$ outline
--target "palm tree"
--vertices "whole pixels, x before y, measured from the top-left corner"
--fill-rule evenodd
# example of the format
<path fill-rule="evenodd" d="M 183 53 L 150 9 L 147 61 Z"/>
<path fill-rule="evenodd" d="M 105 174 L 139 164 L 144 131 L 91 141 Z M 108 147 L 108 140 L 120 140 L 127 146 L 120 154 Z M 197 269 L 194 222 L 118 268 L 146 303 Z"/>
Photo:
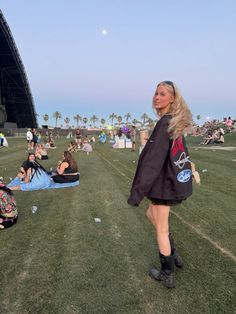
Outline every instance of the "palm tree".
<path fill-rule="evenodd" d="M 103 127 L 105 123 L 106 122 L 104 118 L 103 118 L 101 120 L 100 118 L 100 123 L 101 123 Z"/>
<path fill-rule="evenodd" d="M 122 121 L 122 116 L 118 116 L 117 119 L 119 125 L 119 127 Z"/>
<path fill-rule="evenodd" d="M 78 128 L 79 122 L 82 121 L 82 117 L 78 114 L 74 116 L 73 119 L 75 120 L 77 124 L 77 128 Z"/>
<path fill-rule="evenodd" d="M 88 118 L 86 117 L 85 116 L 82 120 L 85 125 L 85 128 L 88 121 Z"/>
<path fill-rule="evenodd" d="M 98 117 L 95 115 L 93 115 L 90 119 L 91 122 L 92 120 L 93 124 L 93 125 L 95 129 L 95 124 L 97 120 L 98 122 Z"/>
<path fill-rule="evenodd" d="M 142 121 L 143 120 L 142 124 L 145 125 L 146 122 L 149 118 L 147 114 L 146 113 L 142 113 L 144 114 L 141 116 Z"/>
<path fill-rule="evenodd" d="M 66 126 L 68 126 L 69 122 L 70 122 L 70 118 L 66 117 L 64 120 Z"/>
<path fill-rule="evenodd" d="M 45 120 L 45 124 L 47 124 L 47 122 L 49 119 L 49 115 L 48 114 L 44 114 L 43 117 L 44 122 Z"/>
<path fill-rule="evenodd" d="M 109 119 L 111 119 L 111 120 L 113 126 L 113 122 L 116 117 L 117 119 L 117 115 L 115 113 L 111 113 L 113 114 L 110 114 Z"/>
<path fill-rule="evenodd" d="M 128 113 L 123 117 L 126 118 L 126 124 L 128 124 L 128 120 L 131 119 L 131 115 L 132 114 Z"/>
<path fill-rule="evenodd" d="M 62 116 L 60 112 L 57 111 L 53 113 L 53 117 L 55 118 L 56 122 L 55 128 L 56 126 L 57 128 L 57 121 L 62 118 Z"/>

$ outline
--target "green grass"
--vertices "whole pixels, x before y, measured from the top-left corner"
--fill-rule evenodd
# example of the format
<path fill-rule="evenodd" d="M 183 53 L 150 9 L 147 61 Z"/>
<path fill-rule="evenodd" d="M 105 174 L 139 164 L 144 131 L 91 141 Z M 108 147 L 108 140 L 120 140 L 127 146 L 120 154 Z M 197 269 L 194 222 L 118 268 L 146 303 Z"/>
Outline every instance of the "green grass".
<path fill-rule="evenodd" d="M 236 261 L 230 256 L 236 256 L 235 231 L 235 166 L 236 152 L 194 149 L 197 139 L 189 139 L 191 158 L 196 164 L 201 176 L 201 186 L 194 186 L 194 195 L 180 206 L 173 208 L 170 220 L 171 228 L 185 263 L 184 269 L 176 271 L 177 289 L 168 290 L 161 284 L 150 279 L 147 274 L 152 266 L 159 265 L 154 230 L 145 217 L 145 210 L 148 204 L 146 200 L 137 208 L 130 207 L 126 202 L 139 154 L 126 150 L 114 150 L 107 144 L 95 143 L 94 152 L 88 156 L 80 152 L 75 154 L 81 173 L 81 183 L 79 187 L 65 189 L 15 193 L 19 211 L 19 219 L 16 225 L 7 230 L 0 232 L 1 242 L 1 253 L 0 264 L 1 282 L 0 286 L 1 298 L 0 313 L 163 313 L 236 313 L 235 289 L 236 271 Z M 14 176 L 25 155 L 26 144 L 24 139 L 9 139 L 10 148 L 0 150 L 0 174 L 7 179 Z M 57 149 L 50 152 L 49 160 L 40 162 L 47 168 L 53 167 L 60 158 L 68 140 L 59 139 L 57 143 Z M 30 213 L 32 205 L 37 205 L 38 211 L 34 214 Z M 230 145 L 234 145 L 236 138 L 230 135 Z M 101 218 L 101 223 L 94 223 L 95 216 Z M 222 252 L 214 243 L 227 252 Z M 202 169 L 207 169 L 207 173 L 201 173 Z"/>

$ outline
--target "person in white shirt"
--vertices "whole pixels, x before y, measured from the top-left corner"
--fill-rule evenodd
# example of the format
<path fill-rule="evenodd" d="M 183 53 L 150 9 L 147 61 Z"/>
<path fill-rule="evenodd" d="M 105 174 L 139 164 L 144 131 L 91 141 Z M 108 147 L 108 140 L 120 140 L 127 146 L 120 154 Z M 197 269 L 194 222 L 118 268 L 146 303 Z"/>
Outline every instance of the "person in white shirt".
<path fill-rule="evenodd" d="M 32 143 L 33 135 L 30 129 L 29 128 L 26 134 L 26 138 L 28 143 L 28 150 L 32 149 Z"/>

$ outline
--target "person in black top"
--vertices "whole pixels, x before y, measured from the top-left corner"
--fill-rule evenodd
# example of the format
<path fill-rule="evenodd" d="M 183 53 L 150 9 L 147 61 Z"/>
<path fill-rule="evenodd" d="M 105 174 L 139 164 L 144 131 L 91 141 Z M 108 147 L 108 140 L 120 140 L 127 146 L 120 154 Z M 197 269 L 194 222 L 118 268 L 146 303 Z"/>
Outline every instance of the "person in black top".
<path fill-rule="evenodd" d="M 43 189 L 49 187 L 51 182 L 50 177 L 47 173 L 46 169 L 40 164 L 35 160 L 35 154 L 33 153 L 29 153 L 28 156 L 27 160 L 24 161 L 21 166 L 16 178 L 11 181 L 7 186 L 12 190 L 32 191 L 33 190 Z"/>
<path fill-rule="evenodd" d="M 38 137 L 36 133 L 36 129 L 34 128 L 32 128 L 31 131 L 33 136 L 32 140 L 32 144 L 33 144 L 32 148 L 35 148 L 38 141 Z"/>
<path fill-rule="evenodd" d="M 161 266 L 161 270 L 152 269 L 149 274 L 153 278 L 159 281 L 163 281 L 167 288 L 175 288 L 174 265 L 181 268 L 183 264 L 182 260 L 175 248 L 173 239 L 169 233 L 169 217 L 170 207 L 180 203 L 192 194 L 192 178 L 191 163 L 184 136 L 190 129 L 192 122 L 192 115 L 175 84 L 170 81 L 163 81 L 157 85 L 156 91 L 153 98 L 153 106 L 160 118 L 140 155 L 128 202 L 131 206 L 138 206 L 144 197 L 147 197 L 151 202 L 146 214 L 148 218 L 155 228 Z"/>
<path fill-rule="evenodd" d="M 56 170 L 56 174 L 53 175 L 52 178 L 54 182 L 59 183 L 65 183 L 74 182 L 78 180 L 79 180 L 79 176 L 77 163 L 76 162 L 69 151 L 64 151 L 63 155 L 63 159 L 61 163 L 60 161 L 59 163 Z"/>

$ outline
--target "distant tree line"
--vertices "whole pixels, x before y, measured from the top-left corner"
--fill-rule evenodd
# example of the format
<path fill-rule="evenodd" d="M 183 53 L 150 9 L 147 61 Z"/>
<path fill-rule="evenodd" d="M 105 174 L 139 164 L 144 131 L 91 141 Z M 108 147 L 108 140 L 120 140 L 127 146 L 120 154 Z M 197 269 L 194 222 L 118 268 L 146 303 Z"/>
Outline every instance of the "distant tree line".
<path fill-rule="evenodd" d="M 107 124 L 109 124 L 113 126 L 130 125 L 134 125 L 145 126 L 147 125 L 151 127 L 158 121 L 151 118 L 145 113 L 141 115 L 140 119 L 132 118 L 132 117 L 130 113 L 125 114 L 124 116 L 116 114 L 114 112 L 110 114 L 107 120 L 105 118 L 101 118 L 99 119 L 96 115 L 92 115 L 90 118 L 86 117 L 82 117 L 80 114 L 76 114 L 73 118 L 76 124 L 75 126 L 70 124 L 71 120 L 69 117 L 67 117 L 63 118 L 61 113 L 59 111 L 55 111 L 52 116 L 55 121 L 55 127 L 58 127 L 58 122 L 63 119 L 66 127 L 87 127 L 88 122 L 90 122 L 89 126 L 94 128 L 98 126 L 103 127 Z M 48 124 L 49 116 L 48 114 L 43 114 L 42 117 L 45 122 L 45 126 L 46 125 Z M 37 116 L 39 116 L 38 113 Z"/>

